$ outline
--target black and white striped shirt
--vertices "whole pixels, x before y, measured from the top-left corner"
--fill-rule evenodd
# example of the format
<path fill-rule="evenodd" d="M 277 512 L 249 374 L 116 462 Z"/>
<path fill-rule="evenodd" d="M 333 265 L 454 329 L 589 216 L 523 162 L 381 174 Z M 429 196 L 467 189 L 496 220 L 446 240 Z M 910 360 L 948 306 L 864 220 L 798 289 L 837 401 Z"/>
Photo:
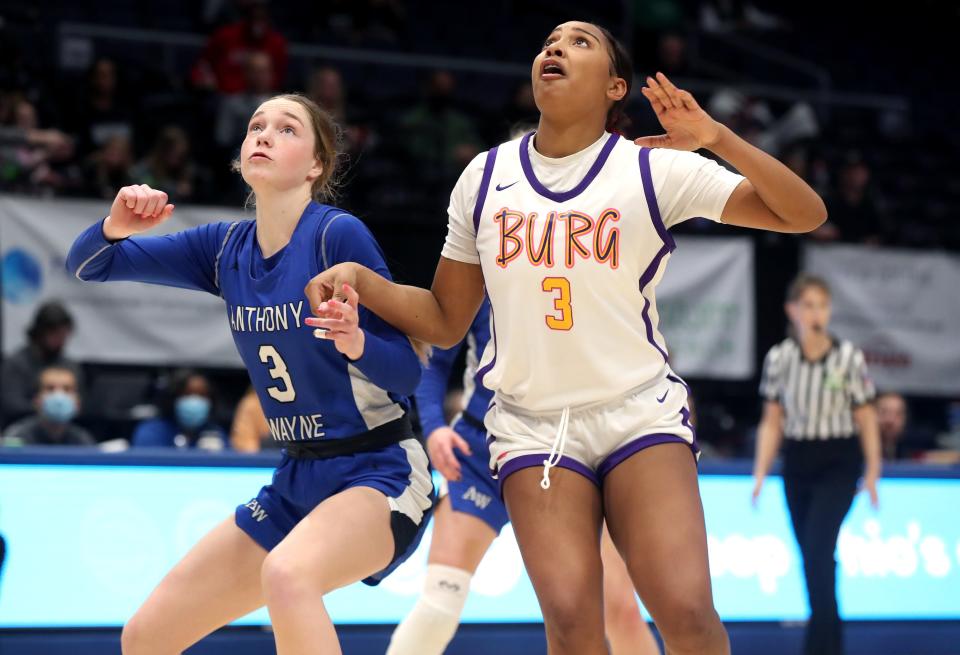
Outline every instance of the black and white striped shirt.
<path fill-rule="evenodd" d="M 804 440 L 849 438 L 855 435 L 856 427 L 853 418 L 853 409 L 873 400 L 876 394 L 874 386 L 868 374 L 863 352 L 849 341 L 834 339 L 830 349 L 819 361 L 811 361 L 805 358 L 799 343 L 794 338 L 788 338 L 769 350 L 765 359 L 760 389 L 761 396 L 767 400 L 779 402 L 784 408 L 784 436 L 789 439 Z"/>

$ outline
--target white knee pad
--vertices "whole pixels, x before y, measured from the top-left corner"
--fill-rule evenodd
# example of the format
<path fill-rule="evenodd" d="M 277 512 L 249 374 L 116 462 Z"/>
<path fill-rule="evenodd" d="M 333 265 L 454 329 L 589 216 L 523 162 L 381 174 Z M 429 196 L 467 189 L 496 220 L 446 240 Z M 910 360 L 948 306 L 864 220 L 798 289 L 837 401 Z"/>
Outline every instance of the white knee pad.
<path fill-rule="evenodd" d="M 386 655 L 441 655 L 455 634 L 463 608 L 467 598 L 472 574 L 464 570 L 444 565 L 429 564 L 423 592 L 413 609 L 397 627 L 392 636 Z"/>

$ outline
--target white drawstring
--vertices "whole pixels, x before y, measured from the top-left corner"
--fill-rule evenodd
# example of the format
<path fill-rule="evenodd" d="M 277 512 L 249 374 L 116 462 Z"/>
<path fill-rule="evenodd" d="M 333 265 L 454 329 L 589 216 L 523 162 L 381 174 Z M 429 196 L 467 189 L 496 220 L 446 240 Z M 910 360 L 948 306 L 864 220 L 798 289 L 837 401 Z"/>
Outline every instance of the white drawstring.
<path fill-rule="evenodd" d="M 540 485 L 542 489 L 547 490 L 550 488 L 549 470 L 559 463 L 564 451 L 567 430 L 569 419 L 569 407 L 565 407 L 562 412 L 556 436 L 550 451 L 548 458 L 544 460 L 543 464 L 544 468 L 543 475 Z"/>

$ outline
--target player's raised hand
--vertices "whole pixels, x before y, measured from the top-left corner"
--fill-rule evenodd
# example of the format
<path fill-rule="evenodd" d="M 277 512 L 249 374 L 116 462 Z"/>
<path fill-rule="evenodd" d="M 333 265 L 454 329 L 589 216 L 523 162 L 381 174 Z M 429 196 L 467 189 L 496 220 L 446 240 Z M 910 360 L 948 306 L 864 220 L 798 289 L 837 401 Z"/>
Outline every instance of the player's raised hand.
<path fill-rule="evenodd" d="M 634 141 L 638 145 L 654 148 L 668 148 L 678 150 L 692 151 L 702 148 L 708 148 L 721 137 L 722 125 L 707 114 L 688 91 L 679 89 L 662 73 L 657 73 L 656 78 L 647 76 L 646 85 L 640 90 L 650 103 L 666 133 L 658 136 L 641 137 Z"/>
<path fill-rule="evenodd" d="M 327 301 L 337 298 L 341 300 L 345 298 L 342 291 L 344 284 L 355 290 L 357 286 L 356 281 L 357 277 L 356 266 L 353 262 L 344 262 L 333 266 L 325 270 L 310 280 L 304 290 L 313 314 L 319 317 L 326 317 L 319 309 L 321 305 Z"/>
<path fill-rule="evenodd" d="M 448 481 L 459 481 L 461 477 L 461 465 L 454 452 L 454 447 L 467 455 L 473 454 L 468 444 L 453 428 L 444 426 L 431 432 L 426 441 L 427 449 L 431 463 Z"/>
<path fill-rule="evenodd" d="M 121 188 L 112 205 L 110 214 L 103 226 L 104 236 L 109 240 L 119 240 L 150 229 L 166 220 L 174 212 L 174 205 L 167 202 L 168 198 L 166 193 L 153 189 L 146 184 L 126 186 Z"/>
<path fill-rule="evenodd" d="M 345 301 L 334 299 L 321 302 L 314 310 L 316 317 L 307 317 L 304 323 L 314 328 L 314 335 L 318 338 L 332 340 L 337 350 L 352 360 L 357 360 L 362 356 L 365 343 L 365 335 L 363 330 L 359 328 L 359 316 L 358 312 L 359 296 L 351 286 L 343 284 L 340 290 Z"/>

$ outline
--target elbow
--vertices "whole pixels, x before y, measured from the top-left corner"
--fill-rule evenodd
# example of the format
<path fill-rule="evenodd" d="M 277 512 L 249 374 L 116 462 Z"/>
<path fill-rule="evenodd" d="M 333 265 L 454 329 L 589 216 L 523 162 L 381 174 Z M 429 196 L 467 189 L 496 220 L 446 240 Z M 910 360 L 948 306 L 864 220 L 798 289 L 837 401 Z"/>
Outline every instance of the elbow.
<path fill-rule="evenodd" d="M 797 229 L 797 233 L 808 233 L 814 231 L 825 223 L 828 217 L 826 205 L 821 197 L 817 195 L 815 204 L 800 218 L 792 223 Z"/>
<path fill-rule="evenodd" d="M 430 340 L 431 345 L 446 350 L 454 347 L 461 343 L 465 337 L 470 326 L 468 322 L 467 326 L 459 327 L 444 326 L 437 331 Z"/>
<path fill-rule="evenodd" d="M 432 341 L 432 345 L 438 348 L 446 350 L 456 346 L 462 338 L 456 338 L 455 336 L 445 335 L 439 335 L 436 339 Z"/>

